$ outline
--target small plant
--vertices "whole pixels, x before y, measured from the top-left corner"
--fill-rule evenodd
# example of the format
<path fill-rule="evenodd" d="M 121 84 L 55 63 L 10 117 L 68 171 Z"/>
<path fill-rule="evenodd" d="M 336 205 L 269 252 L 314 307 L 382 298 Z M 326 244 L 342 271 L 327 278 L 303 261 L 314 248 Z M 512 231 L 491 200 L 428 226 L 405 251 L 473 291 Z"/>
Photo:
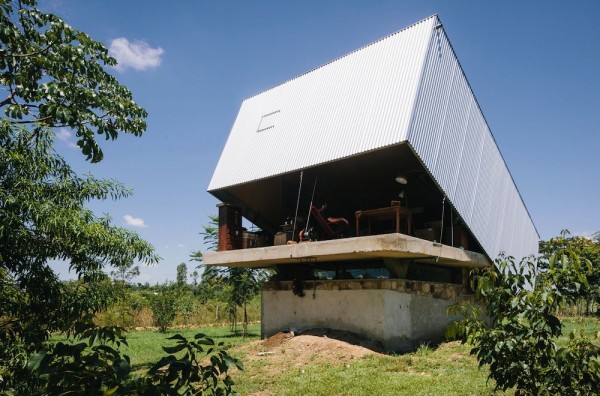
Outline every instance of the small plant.
<path fill-rule="evenodd" d="M 414 354 L 417 356 L 421 357 L 425 357 L 429 355 L 433 352 L 433 350 L 430 346 L 429 343 L 421 343 L 417 349 Z"/>
<path fill-rule="evenodd" d="M 176 345 L 162 348 L 169 356 L 164 357 L 149 370 L 148 375 L 142 385 L 141 394 L 205 395 L 225 395 L 236 394 L 232 388 L 234 382 L 228 374 L 228 370 L 235 367 L 243 371 L 243 365 L 239 360 L 232 357 L 226 352 L 223 341 L 215 345 L 214 340 L 201 333 L 194 335 L 194 340 L 189 340 L 178 334 L 167 339 L 176 341 Z M 185 352 L 183 357 L 177 358 L 175 354 Z"/>

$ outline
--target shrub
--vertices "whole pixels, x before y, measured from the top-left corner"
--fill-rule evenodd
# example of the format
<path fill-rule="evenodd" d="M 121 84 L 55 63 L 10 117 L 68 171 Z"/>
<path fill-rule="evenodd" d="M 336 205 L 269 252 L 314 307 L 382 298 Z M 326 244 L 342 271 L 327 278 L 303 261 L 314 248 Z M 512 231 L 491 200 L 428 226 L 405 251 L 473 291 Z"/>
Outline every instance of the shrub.
<path fill-rule="evenodd" d="M 563 254 L 559 260 L 554 260 L 547 272 L 536 276 L 536 263 L 532 260 L 523 260 L 518 266 L 512 258 L 500 257 L 493 268 L 473 271 L 471 280 L 477 299 L 485 305 L 487 319 L 482 317 L 477 306 L 454 306 L 451 311 L 461 311 L 465 317 L 462 321 L 454 322 L 448 329 L 447 334 L 451 339 L 458 336 L 473 346 L 471 354 L 476 356 L 480 365 L 488 364 L 490 371 L 489 378 L 495 381 L 497 390 L 516 388 L 515 395 L 582 395 L 595 394 L 600 387 L 600 348 L 582 333 L 571 333 L 569 343 L 563 347 L 557 346 L 556 340 L 562 333 L 562 323 L 556 315 L 558 308 L 570 301 L 571 290 L 587 286 L 585 275 L 577 260 Z"/>
<path fill-rule="evenodd" d="M 177 313 L 175 303 L 176 300 L 175 295 L 172 291 L 164 291 L 156 295 L 151 300 L 151 307 L 153 315 L 153 324 L 159 328 L 161 332 L 166 332 L 167 329 L 173 322 Z"/>
<path fill-rule="evenodd" d="M 32 355 L 27 363 L 28 379 L 28 388 L 20 391 L 31 395 L 54 394 L 152 395 L 226 395 L 235 394 L 232 387 L 234 383 L 228 374 L 228 370 L 233 367 L 243 369 L 242 363 L 229 355 L 224 349 L 223 343 L 217 344 L 203 334 L 197 334 L 192 341 L 180 335 L 175 335 L 167 339 L 176 341 L 174 346 L 162 348 L 168 355 L 162 358 L 146 373 L 133 375 L 129 357 L 121 353 L 119 349 L 122 344 L 127 345 L 122 327 L 96 327 L 91 324 L 78 324 L 70 335 L 68 342 L 49 344 L 47 348 Z M 181 358 L 176 357 L 181 352 L 185 352 Z"/>

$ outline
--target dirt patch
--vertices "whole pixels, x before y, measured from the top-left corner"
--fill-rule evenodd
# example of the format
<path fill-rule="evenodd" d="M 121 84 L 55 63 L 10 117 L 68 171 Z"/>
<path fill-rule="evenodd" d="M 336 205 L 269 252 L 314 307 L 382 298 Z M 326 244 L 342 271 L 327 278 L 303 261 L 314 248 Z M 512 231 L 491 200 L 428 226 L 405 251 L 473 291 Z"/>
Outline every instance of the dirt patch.
<path fill-rule="evenodd" d="M 252 364 L 259 364 L 268 371 L 267 375 L 276 375 L 292 369 L 301 369 L 316 361 L 334 364 L 349 364 L 353 360 L 367 356 L 382 353 L 383 349 L 381 345 L 375 341 L 369 340 L 352 333 L 325 329 L 311 329 L 296 335 L 291 332 L 280 332 L 265 340 L 257 341 L 245 345 L 240 348 L 246 355 L 245 360 Z"/>
<path fill-rule="evenodd" d="M 262 346 L 269 349 L 278 347 L 284 342 L 293 337 L 294 337 L 294 333 L 292 332 L 280 332 L 276 334 L 263 341 L 262 342 Z"/>

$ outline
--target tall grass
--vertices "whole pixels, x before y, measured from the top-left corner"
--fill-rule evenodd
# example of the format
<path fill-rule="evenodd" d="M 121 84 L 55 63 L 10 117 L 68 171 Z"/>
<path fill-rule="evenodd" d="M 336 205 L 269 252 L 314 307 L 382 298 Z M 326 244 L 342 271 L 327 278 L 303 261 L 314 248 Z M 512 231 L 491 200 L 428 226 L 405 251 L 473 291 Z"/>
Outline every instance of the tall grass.
<path fill-rule="evenodd" d="M 137 304 L 126 304 L 120 303 L 113 306 L 108 310 L 97 314 L 95 320 L 96 324 L 105 326 L 110 325 L 116 325 L 128 328 L 141 330 L 147 328 L 151 328 L 154 326 L 152 312 L 148 302 L 144 299 L 139 299 Z M 226 310 L 225 304 L 213 301 L 209 301 L 203 304 L 199 300 L 194 303 L 194 309 L 191 315 L 187 318 L 178 313 L 172 325 L 174 327 L 196 327 L 220 325 L 225 325 L 230 322 L 228 314 Z M 247 308 L 249 323 L 259 322 L 261 318 L 260 296 L 257 296 L 249 301 Z M 241 307 L 237 308 L 238 327 L 241 327 L 241 320 L 243 317 L 243 311 Z"/>

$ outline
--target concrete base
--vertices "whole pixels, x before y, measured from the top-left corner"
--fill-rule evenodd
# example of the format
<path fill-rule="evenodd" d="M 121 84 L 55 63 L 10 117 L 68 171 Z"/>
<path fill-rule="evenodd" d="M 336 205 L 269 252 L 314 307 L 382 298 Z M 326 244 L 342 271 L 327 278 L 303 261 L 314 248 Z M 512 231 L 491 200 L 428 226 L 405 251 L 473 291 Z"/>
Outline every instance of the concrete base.
<path fill-rule="evenodd" d="M 292 329 L 297 331 L 312 328 L 327 328 L 352 332 L 380 342 L 388 352 L 401 352 L 415 349 L 422 342 L 437 342 L 443 340 L 445 327 L 453 320 L 461 318 L 448 316 L 445 310 L 451 305 L 465 299 L 462 285 L 388 279 L 376 280 L 310 281 L 304 283 L 306 296 L 302 297 L 295 296 L 292 291 L 292 282 L 268 283 L 262 291 L 262 337 L 266 338 L 282 330 Z"/>

